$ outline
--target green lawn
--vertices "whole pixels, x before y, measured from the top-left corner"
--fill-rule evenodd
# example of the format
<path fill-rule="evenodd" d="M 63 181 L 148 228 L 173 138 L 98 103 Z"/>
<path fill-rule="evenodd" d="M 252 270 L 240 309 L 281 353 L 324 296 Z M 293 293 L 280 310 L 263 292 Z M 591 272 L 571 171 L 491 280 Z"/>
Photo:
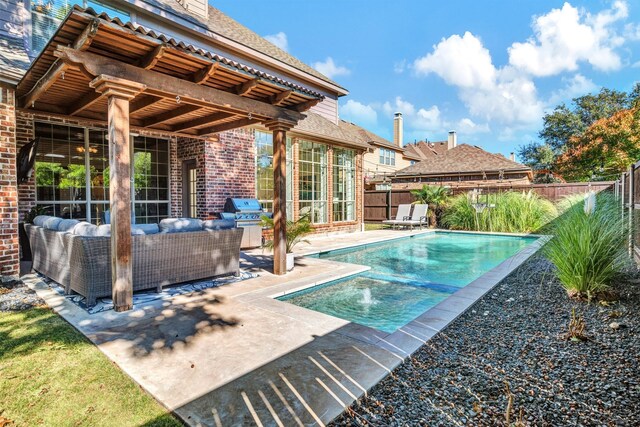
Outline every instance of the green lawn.
<path fill-rule="evenodd" d="M 15 426 L 178 426 L 183 425 L 138 386 L 81 334 L 55 313 L 45 308 L 35 308 L 20 312 L 0 313 L 0 426 L 4 419 L 13 421 Z"/>
<path fill-rule="evenodd" d="M 365 223 L 365 231 L 371 231 L 378 230 L 390 227 L 381 223 Z"/>

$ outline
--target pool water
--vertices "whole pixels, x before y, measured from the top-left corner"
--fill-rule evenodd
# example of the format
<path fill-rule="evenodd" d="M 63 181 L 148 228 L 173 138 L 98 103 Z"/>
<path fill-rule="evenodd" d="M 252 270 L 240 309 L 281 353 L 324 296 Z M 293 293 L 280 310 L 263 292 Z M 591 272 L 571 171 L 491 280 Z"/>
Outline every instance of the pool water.
<path fill-rule="evenodd" d="M 476 234 L 437 232 L 320 254 L 319 258 L 348 263 L 370 266 L 372 270 L 280 297 L 280 300 L 391 333 L 417 317 L 427 310 L 512 256 L 534 241 L 537 237 L 524 237 Z"/>

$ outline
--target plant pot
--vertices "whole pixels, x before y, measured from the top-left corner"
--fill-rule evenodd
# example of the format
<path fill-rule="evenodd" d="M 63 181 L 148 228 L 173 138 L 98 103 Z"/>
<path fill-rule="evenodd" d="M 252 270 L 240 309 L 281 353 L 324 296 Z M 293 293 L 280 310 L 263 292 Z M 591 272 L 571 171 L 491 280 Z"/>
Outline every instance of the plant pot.
<path fill-rule="evenodd" d="M 18 225 L 20 250 L 21 254 L 20 259 L 22 261 L 32 261 L 32 253 L 28 237 L 26 231 L 24 227 L 25 223 L 20 222 Z"/>
<path fill-rule="evenodd" d="M 289 271 L 293 270 L 295 263 L 295 258 L 293 253 L 287 253 L 286 256 L 286 270 Z"/>

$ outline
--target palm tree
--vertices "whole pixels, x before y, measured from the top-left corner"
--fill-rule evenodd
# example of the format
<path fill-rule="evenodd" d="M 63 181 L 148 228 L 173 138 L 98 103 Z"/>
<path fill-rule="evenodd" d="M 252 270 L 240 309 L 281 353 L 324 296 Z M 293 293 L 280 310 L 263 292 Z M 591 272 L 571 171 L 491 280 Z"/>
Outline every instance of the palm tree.
<path fill-rule="evenodd" d="M 438 219 L 441 215 L 441 207 L 445 204 L 449 197 L 449 188 L 442 186 L 434 186 L 425 185 L 420 189 L 411 191 L 411 193 L 416 199 L 414 204 L 429 204 L 429 223 L 437 228 L 438 223 Z"/>

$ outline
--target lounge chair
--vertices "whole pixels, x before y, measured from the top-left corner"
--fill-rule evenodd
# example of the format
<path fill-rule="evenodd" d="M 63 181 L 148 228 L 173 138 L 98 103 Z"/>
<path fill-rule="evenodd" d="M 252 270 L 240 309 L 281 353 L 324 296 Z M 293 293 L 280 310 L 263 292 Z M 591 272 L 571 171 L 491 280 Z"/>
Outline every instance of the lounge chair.
<path fill-rule="evenodd" d="M 415 204 L 413 210 L 412 214 L 409 219 L 398 221 L 396 225 L 410 227 L 411 230 L 415 226 L 419 226 L 421 229 L 424 224 L 428 226 L 427 217 L 428 204 Z"/>
<path fill-rule="evenodd" d="M 394 219 L 386 220 L 381 223 L 385 224 L 390 225 L 394 228 L 399 225 L 403 222 L 411 219 L 410 210 L 411 212 L 411 204 L 399 204 L 396 215 Z"/>

